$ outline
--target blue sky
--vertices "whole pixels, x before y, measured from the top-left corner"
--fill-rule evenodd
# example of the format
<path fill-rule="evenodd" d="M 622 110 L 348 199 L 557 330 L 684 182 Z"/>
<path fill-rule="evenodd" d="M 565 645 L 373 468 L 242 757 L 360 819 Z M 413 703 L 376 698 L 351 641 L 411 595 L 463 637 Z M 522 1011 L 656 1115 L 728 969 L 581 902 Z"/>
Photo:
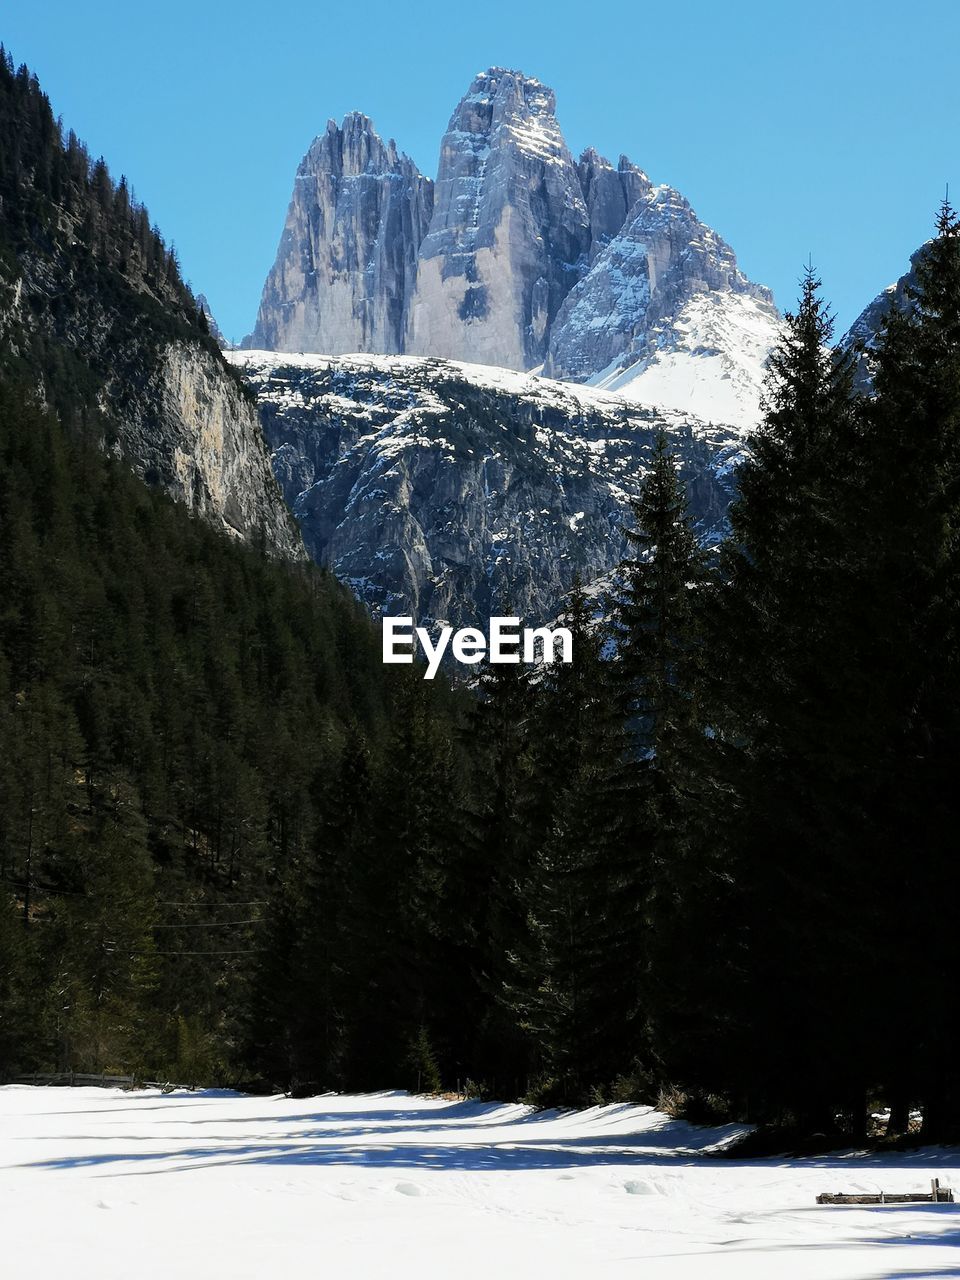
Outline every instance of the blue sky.
<path fill-rule="evenodd" d="M 699 215 L 731 243 L 749 276 L 772 287 L 780 307 L 793 303 L 800 268 L 811 253 L 842 329 L 881 288 L 903 272 L 910 252 L 928 235 L 946 182 L 960 195 L 960 95 L 957 90 L 960 7 L 954 0 L 741 2 L 523 4 L 522 0 L 435 4 L 406 0 L 324 3 L 169 0 L 156 7 L 112 0 L 30 0 L 2 13 L 0 36 L 15 58 L 36 70 L 58 113 L 117 174 L 124 172 L 180 255 L 185 274 L 208 298 L 227 336 L 240 338 L 253 324 L 263 278 L 274 256 L 297 162 L 327 119 L 361 108 L 432 176 L 447 118 L 476 71 L 496 64 L 521 69 L 556 89 L 560 123 L 575 154 L 591 143 L 615 161 L 621 152 L 688 196 Z"/>

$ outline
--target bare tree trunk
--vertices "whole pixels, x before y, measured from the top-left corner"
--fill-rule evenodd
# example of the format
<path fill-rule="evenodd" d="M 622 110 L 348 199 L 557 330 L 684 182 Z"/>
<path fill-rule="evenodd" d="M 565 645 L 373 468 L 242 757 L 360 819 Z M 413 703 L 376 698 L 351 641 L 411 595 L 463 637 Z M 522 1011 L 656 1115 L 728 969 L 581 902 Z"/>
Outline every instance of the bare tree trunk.
<path fill-rule="evenodd" d="M 909 1128 L 910 1112 L 910 1101 L 909 1096 L 904 1088 L 898 1085 L 891 1091 L 890 1102 L 890 1115 L 886 1130 L 887 1136 L 906 1134 Z"/>

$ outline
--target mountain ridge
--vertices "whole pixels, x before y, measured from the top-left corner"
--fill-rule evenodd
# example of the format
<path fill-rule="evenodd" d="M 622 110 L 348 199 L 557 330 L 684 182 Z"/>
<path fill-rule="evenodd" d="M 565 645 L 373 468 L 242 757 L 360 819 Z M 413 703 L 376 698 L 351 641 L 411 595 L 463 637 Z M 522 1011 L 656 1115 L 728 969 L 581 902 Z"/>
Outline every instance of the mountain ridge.
<path fill-rule="evenodd" d="M 684 414 L 630 404 L 615 394 L 524 373 L 427 357 L 362 354 L 338 356 L 240 351 L 228 355 L 256 394 L 274 468 L 312 557 L 346 582 L 373 613 L 412 614 L 421 625 L 473 625 L 497 612 L 516 613 L 538 624 L 554 615 L 578 574 L 587 584 L 614 570 L 629 549 L 624 529 L 661 429 L 667 432 L 687 487 L 699 538 L 707 546 L 723 538 L 736 467 L 745 452 L 742 435 L 731 427 L 710 425 Z"/>
<path fill-rule="evenodd" d="M 378 136 L 370 118 L 355 112 L 314 140 L 299 167 L 277 256 L 265 283 L 256 327 L 242 347 L 339 355 L 355 352 L 432 356 L 587 381 L 636 366 L 635 377 L 666 351 L 689 364 L 694 382 L 704 383 L 700 366 L 710 359 L 715 382 L 740 369 L 741 394 L 719 400 L 748 423 L 758 418 L 759 376 L 735 345 L 737 324 L 718 325 L 720 350 L 685 344 L 677 325 L 684 307 L 700 292 L 736 314 L 739 296 L 756 301 L 755 327 L 764 329 L 767 350 L 774 342 L 781 323 L 769 291 L 745 278 L 729 245 L 700 221 L 679 191 L 657 185 L 623 154 L 615 166 L 590 146 L 575 159 L 556 120 L 556 95 L 540 80 L 497 66 L 476 76 L 453 112 L 441 143 L 436 183 Z M 340 158 L 323 140 L 354 135 L 361 120 L 369 198 L 339 197 Z M 399 176 L 404 184 L 402 196 L 384 198 Z M 397 218 L 398 202 L 410 216 Z"/>

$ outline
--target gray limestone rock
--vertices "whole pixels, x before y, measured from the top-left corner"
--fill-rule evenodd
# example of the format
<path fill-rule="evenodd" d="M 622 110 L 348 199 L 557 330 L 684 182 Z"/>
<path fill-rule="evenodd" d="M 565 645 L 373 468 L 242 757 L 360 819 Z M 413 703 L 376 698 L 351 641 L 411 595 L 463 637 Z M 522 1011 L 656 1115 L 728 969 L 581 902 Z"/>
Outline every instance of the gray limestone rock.
<path fill-rule="evenodd" d="M 666 430 L 678 459 L 701 541 L 712 545 L 724 535 L 735 470 L 745 446 L 733 429 L 709 427 L 687 416 L 625 403 L 615 396 L 523 374 L 414 357 L 350 356 L 337 359 L 240 351 L 229 356 L 256 394 L 275 469 L 313 559 L 331 568 L 375 613 L 412 614 L 421 624 L 475 625 L 498 613 L 517 613 L 533 623 L 552 619 L 577 572 L 589 583 L 612 571 L 628 551 L 623 526 L 630 523 L 629 503 L 647 472 L 658 430 Z"/>
<path fill-rule="evenodd" d="M 553 326 L 544 372 L 556 377 L 584 380 L 608 368 L 615 361 L 624 366 L 636 363 L 662 346 L 671 321 L 680 315 L 686 303 L 699 294 L 737 294 L 756 299 L 768 308 L 773 323 L 778 318 L 769 290 L 750 282 L 739 269 L 732 248 L 698 219 L 688 202 L 677 192 L 667 186 L 649 187 L 640 197 L 623 229 L 609 241 L 582 280 L 570 291 Z"/>
<path fill-rule="evenodd" d="M 677 191 L 652 185 L 646 174 L 622 155 L 616 168 L 591 147 L 575 162 L 559 129 L 552 90 L 520 72 L 494 68 L 477 76 L 454 112 L 442 142 L 436 190 L 407 160 L 377 138 L 367 117 L 350 116 L 339 130 L 332 122 L 302 163 L 277 259 L 265 285 L 256 329 L 245 347 L 333 354 L 356 352 L 434 356 L 519 370 L 540 368 L 552 376 L 581 381 L 605 377 L 663 354 L 680 353 L 681 362 L 633 387 L 636 398 L 666 396 L 669 405 L 745 424 L 755 420 L 764 361 L 780 322 L 768 291 L 745 279 L 729 246 L 699 220 Z"/>
<path fill-rule="evenodd" d="M 197 304 L 205 319 L 209 333 L 214 339 L 219 347 L 224 350 L 233 349 L 234 344 L 227 340 L 215 318 L 207 298 L 203 293 L 198 293 L 197 298 Z"/>
<path fill-rule="evenodd" d="M 299 167 L 275 263 L 265 282 L 255 330 L 243 345 L 279 350 L 336 353 L 356 351 L 393 352 L 402 348 L 406 303 L 416 269 L 417 253 L 433 211 L 433 185 L 391 141 L 384 144 L 367 116 L 351 112 L 339 128 L 333 120 L 311 146 Z"/>
<path fill-rule="evenodd" d="M 540 364 L 546 353 L 550 326 L 563 300 L 585 267 L 591 244 L 590 218 L 582 193 L 578 171 L 557 124 L 553 91 L 517 72 L 495 68 L 476 77 L 451 119 L 441 147 L 433 221 L 420 250 L 415 287 L 409 304 L 404 351 L 413 354 L 432 354 L 525 370 Z"/>
<path fill-rule="evenodd" d="M 865 307 L 838 344 L 841 349 L 853 352 L 855 357 L 854 386 L 859 391 L 866 394 L 872 393 L 875 368 L 874 350 L 884 322 L 889 313 L 894 310 L 905 310 L 913 305 L 910 292 L 917 285 L 916 267 L 927 246 L 922 246 L 910 257 L 911 269 L 885 289 Z"/>
<path fill-rule="evenodd" d="M 617 170 L 592 147 L 582 154 L 578 163 L 578 173 L 590 221 L 591 237 L 589 260 L 591 264 L 624 226 L 628 214 L 636 203 L 652 190 L 652 183 L 643 171 L 621 155 Z"/>

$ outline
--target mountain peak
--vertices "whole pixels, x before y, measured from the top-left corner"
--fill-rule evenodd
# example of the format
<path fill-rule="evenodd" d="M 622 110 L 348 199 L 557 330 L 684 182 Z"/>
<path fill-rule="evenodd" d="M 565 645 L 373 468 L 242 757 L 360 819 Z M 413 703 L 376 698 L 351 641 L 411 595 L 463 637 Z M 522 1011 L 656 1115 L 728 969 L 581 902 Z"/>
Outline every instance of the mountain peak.
<path fill-rule="evenodd" d="M 328 120 L 324 131 L 315 138 L 301 162 L 298 172 L 299 177 L 309 177 L 325 173 L 341 177 L 348 177 L 366 173 L 401 172 L 415 172 L 416 167 L 410 159 L 397 151 L 395 142 L 391 139 L 385 142 L 378 133 L 372 119 L 363 112 L 351 111 L 345 115 L 340 125 L 332 118 Z"/>
<path fill-rule="evenodd" d="M 325 131 L 315 138 L 299 166 L 275 263 L 264 285 L 256 326 L 244 345 L 285 351 L 322 350 L 335 354 L 352 351 L 392 352 L 400 349 L 403 339 L 404 305 L 415 269 L 417 252 L 433 211 L 433 183 L 419 172 L 413 161 L 379 136 L 371 118 L 361 111 L 350 111 L 340 125 L 329 119 Z"/>
<path fill-rule="evenodd" d="M 534 91 L 540 91 L 553 97 L 553 91 L 537 79 L 526 75 L 522 70 L 493 66 L 484 71 L 478 72 L 471 84 L 468 94 L 475 92 L 491 91 L 496 92 L 502 88 L 521 87 Z"/>
<path fill-rule="evenodd" d="M 253 346 L 338 355 L 356 351 L 438 357 L 527 371 L 542 366 L 562 377 L 585 380 L 645 359 L 654 337 L 682 346 L 695 328 L 698 354 L 716 334 L 747 332 L 743 344 L 760 346 L 777 321 L 767 294 L 741 276 L 729 248 L 697 219 L 685 198 L 668 186 L 654 187 L 646 173 L 621 153 L 614 164 L 593 146 L 573 158 L 557 120 L 554 90 L 520 70 L 493 65 L 477 74 L 454 110 L 441 145 L 435 185 L 391 142 L 383 143 L 368 115 L 353 111 L 314 142 L 301 167 L 276 265 L 268 278 Z M 749 296 L 757 307 L 708 308 L 681 333 L 673 326 L 683 308 L 700 292 Z"/>
<path fill-rule="evenodd" d="M 556 120 L 554 92 L 521 72 L 492 68 L 476 77 L 454 112 L 441 145 L 433 222 L 420 250 L 415 291 L 410 304 L 405 350 L 414 354 L 436 354 L 524 370 L 543 362 L 549 326 L 589 250 L 590 226 L 577 169 Z"/>

